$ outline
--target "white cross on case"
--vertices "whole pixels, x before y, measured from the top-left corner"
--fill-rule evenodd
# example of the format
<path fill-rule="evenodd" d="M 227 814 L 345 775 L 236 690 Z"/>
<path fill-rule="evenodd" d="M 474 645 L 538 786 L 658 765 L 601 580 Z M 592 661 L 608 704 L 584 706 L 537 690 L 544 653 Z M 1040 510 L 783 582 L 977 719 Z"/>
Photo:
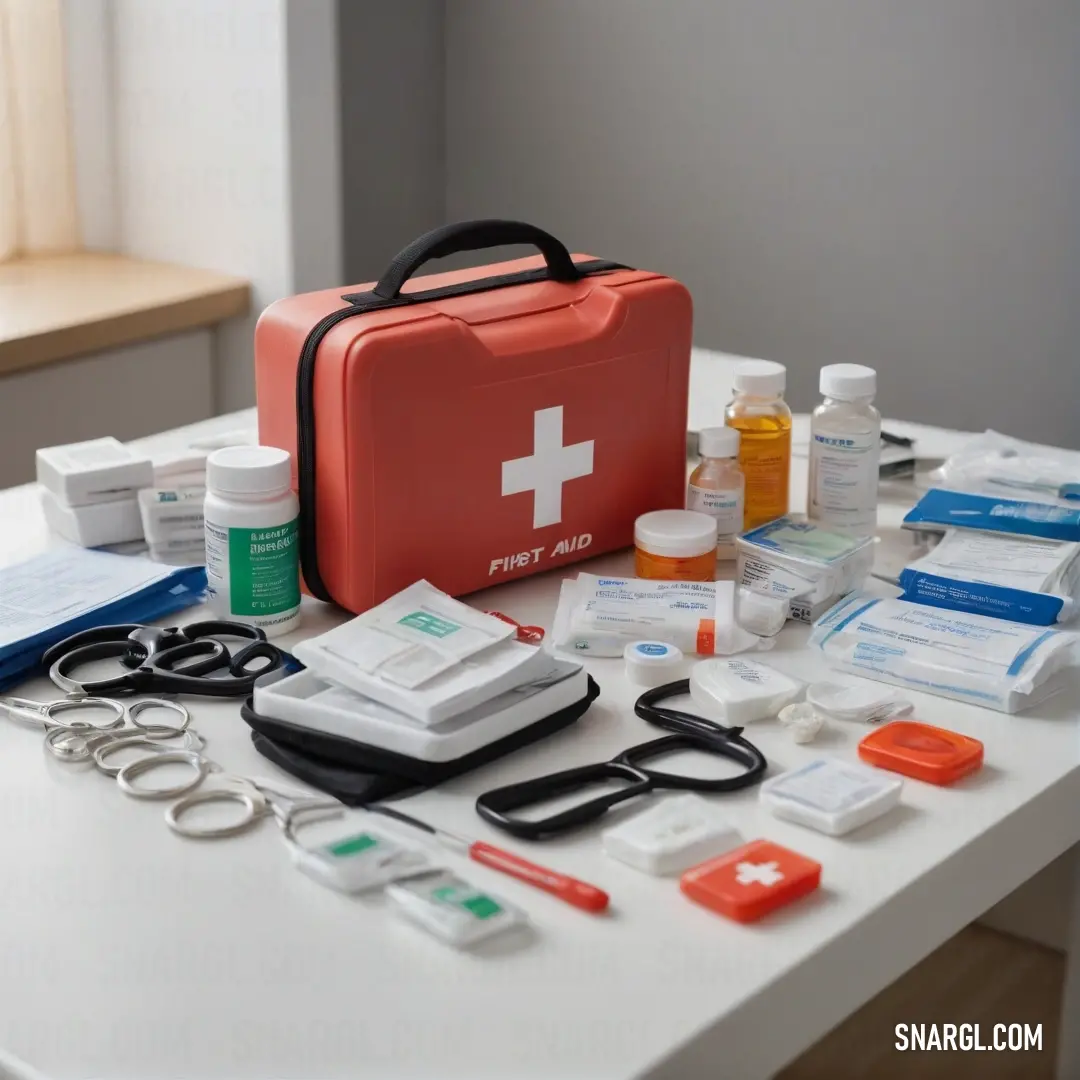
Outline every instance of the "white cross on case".
<path fill-rule="evenodd" d="M 532 491 L 534 495 L 533 528 L 537 529 L 562 522 L 562 487 L 565 482 L 589 475 L 593 472 L 594 440 L 589 440 L 567 446 L 563 446 L 563 406 L 557 406 L 535 411 L 534 416 L 534 451 L 532 456 L 504 461 L 502 465 L 502 496 Z"/>

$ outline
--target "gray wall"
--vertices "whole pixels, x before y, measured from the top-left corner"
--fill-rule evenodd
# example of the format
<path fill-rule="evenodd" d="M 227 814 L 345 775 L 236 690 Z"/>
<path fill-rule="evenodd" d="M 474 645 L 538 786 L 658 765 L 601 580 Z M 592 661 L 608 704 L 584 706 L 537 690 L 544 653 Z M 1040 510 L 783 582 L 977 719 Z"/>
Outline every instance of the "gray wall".
<path fill-rule="evenodd" d="M 865 362 L 881 371 L 879 402 L 886 414 L 968 429 L 994 428 L 1076 447 L 1080 316 L 1080 2 L 1064 0 L 451 0 L 447 7 L 447 217 L 522 216 L 555 231 L 579 250 L 669 272 L 687 283 L 695 297 L 698 344 L 782 361 L 789 365 L 792 403 L 806 408 L 816 396 L 816 369 L 829 361 Z"/>
<path fill-rule="evenodd" d="M 443 0 L 339 0 L 338 11 L 343 215 L 346 282 L 359 283 L 377 278 L 398 250 L 415 237 L 445 221 L 445 53 Z"/>

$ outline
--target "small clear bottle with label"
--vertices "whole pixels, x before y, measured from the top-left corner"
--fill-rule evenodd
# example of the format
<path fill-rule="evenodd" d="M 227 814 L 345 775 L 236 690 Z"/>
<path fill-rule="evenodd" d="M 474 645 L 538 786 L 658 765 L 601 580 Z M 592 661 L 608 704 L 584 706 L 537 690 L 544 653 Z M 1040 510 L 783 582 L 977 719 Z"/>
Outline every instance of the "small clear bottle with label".
<path fill-rule="evenodd" d="M 872 403 L 876 390 L 876 371 L 868 367 L 852 364 L 837 364 L 823 367 L 820 373 L 820 390 L 825 400 L 812 413 L 809 474 L 808 517 L 828 528 L 854 536 L 873 536 L 876 528 L 881 421 L 879 412 Z"/>
<path fill-rule="evenodd" d="M 717 520 L 718 532 L 718 560 L 733 560 L 736 556 L 735 537 L 743 531 L 745 479 L 738 460 L 740 441 L 740 432 L 733 427 L 715 427 L 702 430 L 699 435 L 699 454 L 702 459 L 689 478 L 686 509 L 708 514 Z"/>

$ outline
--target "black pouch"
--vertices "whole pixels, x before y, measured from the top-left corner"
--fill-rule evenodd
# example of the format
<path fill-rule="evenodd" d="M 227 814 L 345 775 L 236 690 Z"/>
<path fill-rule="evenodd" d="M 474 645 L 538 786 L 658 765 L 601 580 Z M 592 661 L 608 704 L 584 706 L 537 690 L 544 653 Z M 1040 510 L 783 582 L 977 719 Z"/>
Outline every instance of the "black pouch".
<path fill-rule="evenodd" d="M 241 716 L 252 729 L 252 741 L 258 752 L 289 773 L 349 805 L 360 805 L 415 789 L 430 787 L 486 764 L 564 729 L 581 718 L 599 694 L 599 685 L 589 676 L 587 694 L 578 701 L 530 725 L 458 758 L 441 762 L 428 762 L 328 733 L 316 731 L 285 721 L 268 718 L 256 713 L 250 698 L 242 705 Z"/>

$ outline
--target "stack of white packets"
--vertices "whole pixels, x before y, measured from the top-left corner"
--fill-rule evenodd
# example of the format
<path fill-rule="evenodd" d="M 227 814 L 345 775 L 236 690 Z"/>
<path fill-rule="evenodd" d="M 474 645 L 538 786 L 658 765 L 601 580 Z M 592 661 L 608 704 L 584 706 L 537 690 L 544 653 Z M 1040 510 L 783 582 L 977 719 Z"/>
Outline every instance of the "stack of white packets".
<path fill-rule="evenodd" d="M 154 469 L 150 456 L 132 451 L 113 437 L 40 449 L 36 453 L 36 469 L 46 521 L 53 532 L 82 547 L 93 548 L 141 542 L 144 536 L 137 492 L 154 483 Z"/>
<path fill-rule="evenodd" d="M 143 530 L 151 558 L 159 562 L 175 565 L 201 564 L 205 558 L 204 521 L 203 512 L 207 450 L 186 448 L 153 456 L 153 484 L 137 493 Z"/>

